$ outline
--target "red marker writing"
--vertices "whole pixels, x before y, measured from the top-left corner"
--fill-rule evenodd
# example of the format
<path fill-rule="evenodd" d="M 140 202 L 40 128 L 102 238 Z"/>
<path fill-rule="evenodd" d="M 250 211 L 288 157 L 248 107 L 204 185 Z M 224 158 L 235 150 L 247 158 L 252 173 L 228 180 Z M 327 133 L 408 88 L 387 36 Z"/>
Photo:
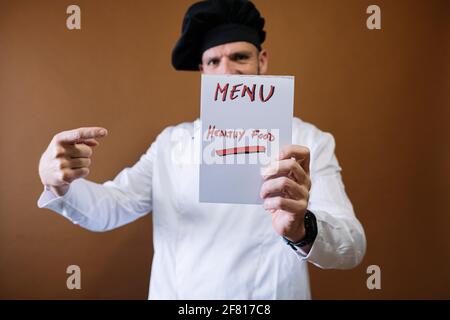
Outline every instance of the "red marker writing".
<path fill-rule="evenodd" d="M 224 156 L 234 154 L 243 154 L 254 153 L 265 152 L 267 147 L 263 146 L 246 146 L 244 147 L 237 147 L 219 150 L 216 150 L 216 154 L 219 156 Z"/>

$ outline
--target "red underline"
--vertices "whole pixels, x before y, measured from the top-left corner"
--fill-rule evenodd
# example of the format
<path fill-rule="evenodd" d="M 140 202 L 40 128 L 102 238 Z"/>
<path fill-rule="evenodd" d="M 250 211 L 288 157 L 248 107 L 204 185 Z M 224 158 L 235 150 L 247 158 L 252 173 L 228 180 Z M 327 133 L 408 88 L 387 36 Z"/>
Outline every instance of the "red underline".
<path fill-rule="evenodd" d="M 264 152 L 266 151 L 266 147 L 262 146 L 247 146 L 243 147 L 237 147 L 219 150 L 216 150 L 216 154 L 219 156 L 224 156 L 232 154 L 242 154 L 255 153 Z"/>

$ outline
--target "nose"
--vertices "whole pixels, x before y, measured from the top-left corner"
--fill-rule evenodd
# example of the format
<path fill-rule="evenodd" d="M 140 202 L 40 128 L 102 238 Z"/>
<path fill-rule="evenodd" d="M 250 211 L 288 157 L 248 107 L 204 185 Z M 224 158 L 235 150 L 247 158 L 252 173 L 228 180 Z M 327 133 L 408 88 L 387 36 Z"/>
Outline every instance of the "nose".
<path fill-rule="evenodd" d="M 240 74 L 239 70 L 236 67 L 233 62 L 228 59 L 229 58 L 224 58 L 221 63 L 220 68 L 220 73 L 223 74 Z"/>

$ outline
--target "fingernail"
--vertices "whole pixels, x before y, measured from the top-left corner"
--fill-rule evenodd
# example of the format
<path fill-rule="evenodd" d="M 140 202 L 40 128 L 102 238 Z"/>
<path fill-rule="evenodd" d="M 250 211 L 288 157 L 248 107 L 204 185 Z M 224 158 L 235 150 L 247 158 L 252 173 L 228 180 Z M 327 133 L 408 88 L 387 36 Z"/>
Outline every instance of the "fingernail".
<path fill-rule="evenodd" d="M 262 166 L 260 171 L 262 176 L 265 177 L 272 175 L 276 173 L 276 168 L 272 165 L 268 165 L 270 166 L 263 167 Z"/>
<path fill-rule="evenodd" d="M 267 170 L 267 167 L 261 167 L 260 170 L 260 174 L 264 176 Z"/>
<path fill-rule="evenodd" d="M 106 135 L 107 131 L 105 129 L 101 129 L 99 133 L 101 134 L 99 135 Z"/>
<path fill-rule="evenodd" d="M 267 210 L 265 203 L 265 201 L 263 201 L 262 205 L 265 210 Z"/>
<path fill-rule="evenodd" d="M 260 172 L 261 175 L 263 179 L 265 179 L 269 176 L 268 169 L 266 168 L 262 168 Z"/>

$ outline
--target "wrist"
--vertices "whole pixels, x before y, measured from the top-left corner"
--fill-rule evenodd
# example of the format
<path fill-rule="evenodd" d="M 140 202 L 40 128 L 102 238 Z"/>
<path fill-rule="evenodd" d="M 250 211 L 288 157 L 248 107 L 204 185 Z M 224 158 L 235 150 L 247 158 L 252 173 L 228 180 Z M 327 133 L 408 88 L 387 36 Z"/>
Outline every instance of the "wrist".
<path fill-rule="evenodd" d="M 304 236 L 299 241 L 295 242 L 291 240 L 286 237 L 283 237 L 287 244 L 293 249 L 297 252 L 297 248 L 307 248 L 311 249 L 312 246 L 318 233 L 316 217 L 311 211 L 307 210 L 304 219 L 303 226 L 304 232 Z"/>
<path fill-rule="evenodd" d="M 68 191 L 70 187 L 70 186 L 68 183 L 67 185 L 59 186 L 55 186 L 45 185 L 45 188 L 54 194 L 55 196 L 60 197 L 64 196 Z"/>
<path fill-rule="evenodd" d="M 300 224 L 294 231 L 287 234 L 283 237 L 290 241 L 294 243 L 296 243 L 300 241 L 305 237 L 306 233 L 304 222 L 303 219 Z"/>

